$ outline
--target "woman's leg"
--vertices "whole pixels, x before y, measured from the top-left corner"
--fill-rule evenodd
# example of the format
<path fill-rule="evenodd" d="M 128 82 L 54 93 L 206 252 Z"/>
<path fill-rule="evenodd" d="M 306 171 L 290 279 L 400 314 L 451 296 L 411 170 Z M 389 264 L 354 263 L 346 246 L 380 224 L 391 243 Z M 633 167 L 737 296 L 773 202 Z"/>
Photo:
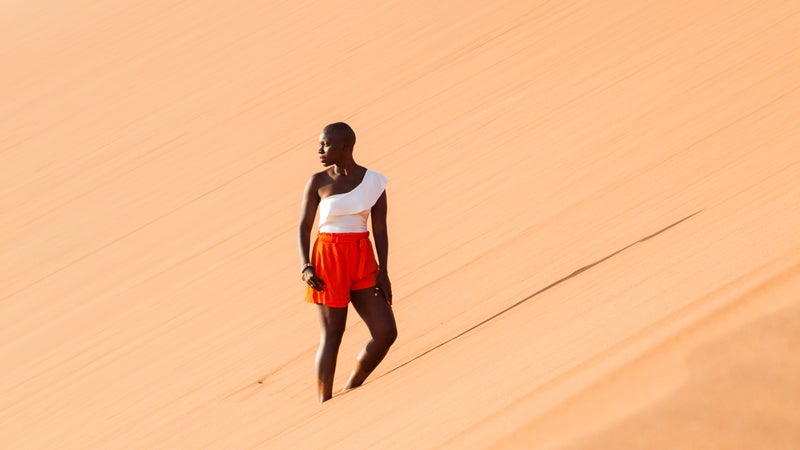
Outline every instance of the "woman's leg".
<path fill-rule="evenodd" d="M 332 388 L 338 352 L 342 339 L 345 327 L 347 314 L 347 308 L 334 308 L 322 305 L 317 305 L 319 313 L 320 333 L 320 342 L 315 363 L 317 378 L 318 394 L 319 403 L 322 403 L 332 397 Z"/>
<path fill-rule="evenodd" d="M 356 365 L 347 382 L 345 389 L 359 387 L 382 360 L 397 337 L 397 329 L 391 306 L 386 302 L 382 295 L 374 296 L 375 289 L 372 287 L 351 292 L 351 302 L 367 326 L 371 335 L 371 339 L 359 354 L 357 360 Z"/>

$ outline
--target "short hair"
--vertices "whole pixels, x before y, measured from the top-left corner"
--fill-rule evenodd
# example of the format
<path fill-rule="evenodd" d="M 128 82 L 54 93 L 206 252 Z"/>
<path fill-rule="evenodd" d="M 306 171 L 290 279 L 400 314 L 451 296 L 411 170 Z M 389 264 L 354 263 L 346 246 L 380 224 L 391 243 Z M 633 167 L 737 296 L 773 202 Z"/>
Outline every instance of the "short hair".
<path fill-rule="evenodd" d="M 327 125 L 324 129 L 325 134 L 334 134 L 343 138 L 345 145 L 351 147 L 355 145 L 356 140 L 356 136 L 352 128 L 347 124 L 343 122 L 338 122 Z"/>

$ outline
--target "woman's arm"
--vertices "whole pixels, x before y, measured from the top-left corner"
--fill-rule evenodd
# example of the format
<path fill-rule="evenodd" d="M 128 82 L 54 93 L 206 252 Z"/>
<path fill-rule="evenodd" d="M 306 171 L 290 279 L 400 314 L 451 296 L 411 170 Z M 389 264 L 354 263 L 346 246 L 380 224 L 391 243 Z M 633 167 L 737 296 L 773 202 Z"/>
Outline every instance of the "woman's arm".
<path fill-rule="evenodd" d="M 310 244 L 310 235 L 316 213 L 320 200 L 316 183 L 316 176 L 312 176 L 308 181 L 305 188 L 301 205 L 301 210 L 298 231 L 298 245 L 301 267 L 306 267 L 302 272 L 302 279 L 313 288 L 317 290 L 323 290 L 325 283 L 317 277 L 312 266 L 306 266 L 309 262 Z"/>
<path fill-rule="evenodd" d="M 386 219 L 387 217 L 387 201 L 386 192 L 384 191 L 379 198 L 371 210 L 372 230 L 380 269 L 377 280 L 376 286 L 383 294 L 387 302 L 392 305 L 392 295 L 391 284 L 388 273 L 388 239 Z"/>

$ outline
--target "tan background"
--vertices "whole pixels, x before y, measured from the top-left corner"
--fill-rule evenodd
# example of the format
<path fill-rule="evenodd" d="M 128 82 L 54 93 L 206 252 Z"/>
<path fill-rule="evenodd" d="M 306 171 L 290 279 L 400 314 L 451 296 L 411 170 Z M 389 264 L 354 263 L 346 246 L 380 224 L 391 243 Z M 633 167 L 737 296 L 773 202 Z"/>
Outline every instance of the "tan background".
<path fill-rule="evenodd" d="M 362 448 L 366 447 L 799 448 L 800 437 L 800 3 L 793 1 L 356 2 L 9 0 L 0 4 L 0 212 L 0 448 Z M 391 271 L 400 339 L 366 386 L 320 406 L 315 403 L 313 359 L 318 337 L 314 309 L 303 303 L 295 239 L 301 187 L 319 165 L 314 153 L 321 126 L 342 119 L 358 133 L 357 161 L 388 176 Z M 367 331 L 352 313 L 339 360 L 336 388 L 341 387 Z"/>

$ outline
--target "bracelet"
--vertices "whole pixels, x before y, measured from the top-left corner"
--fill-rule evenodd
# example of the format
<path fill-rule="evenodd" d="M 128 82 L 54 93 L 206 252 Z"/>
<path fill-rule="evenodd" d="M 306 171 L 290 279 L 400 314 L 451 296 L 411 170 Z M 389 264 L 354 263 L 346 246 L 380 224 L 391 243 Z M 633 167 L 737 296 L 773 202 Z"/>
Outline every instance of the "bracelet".
<path fill-rule="evenodd" d="M 307 263 L 303 265 L 301 270 L 301 274 L 303 274 L 308 268 L 312 268 L 313 270 L 313 266 L 311 263 Z"/>

